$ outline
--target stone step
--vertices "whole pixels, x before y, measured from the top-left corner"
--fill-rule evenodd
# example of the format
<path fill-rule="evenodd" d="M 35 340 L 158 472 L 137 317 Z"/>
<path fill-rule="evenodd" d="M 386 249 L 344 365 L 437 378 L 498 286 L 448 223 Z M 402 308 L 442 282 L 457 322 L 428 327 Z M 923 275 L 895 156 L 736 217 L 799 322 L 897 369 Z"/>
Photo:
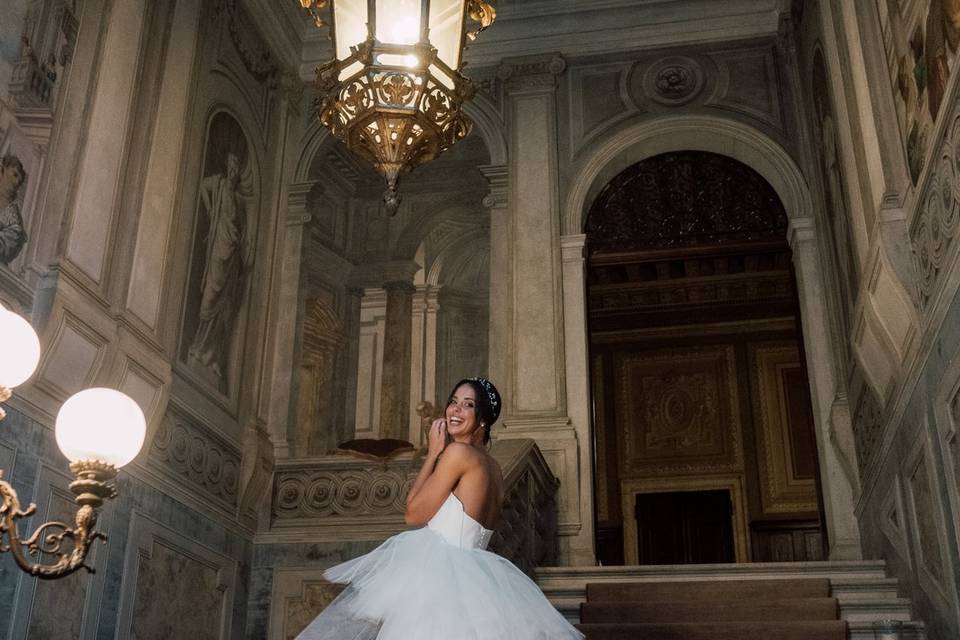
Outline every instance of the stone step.
<path fill-rule="evenodd" d="M 885 563 L 881 561 L 840 561 L 835 562 L 757 563 L 694 565 L 657 565 L 602 567 L 545 567 L 535 570 L 536 580 L 542 589 L 569 588 L 588 583 L 606 582 L 624 582 L 702 580 L 779 579 L 828 578 L 832 580 L 843 579 L 886 579 Z"/>
<path fill-rule="evenodd" d="M 803 640 L 847 640 L 847 624 L 841 621 L 802 621 L 785 623 L 762 623 L 758 622 L 746 623 L 726 622 L 696 623 L 648 624 L 582 624 L 578 626 L 585 635 L 587 640 L 741 640 L 750 639 Z"/>
<path fill-rule="evenodd" d="M 913 621 L 909 599 L 899 597 L 897 580 L 886 577 L 886 570 L 884 561 L 849 561 L 845 562 L 767 563 L 728 565 L 639 566 L 620 567 L 553 567 L 537 569 L 536 578 L 547 597 L 572 623 L 580 621 L 580 604 L 587 601 L 587 583 L 618 585 L 636 582 L 689 583 L 708 581 L 729 582 L 788 580 L 818 578 L 828 579 L 830 586 L 830 595 L 837 599 L 841 620 L 849 623 L 849 637 L 853 640 L 874 640 L 875 626 L 885 620 L 901 621 L 901 640 L 924 640 L 925 628 L 922 622 Z"/>
<path fill-rule="evenodd" d="M 741 600 L 807 598 L 827 598 L 831 596 L 830 581 L 824 578 L 797 580 L 773 579 L 717 580 L 662 581 L 652 582 L 591 582 L 586 584 L 586 602 L 604 602 L 625 601 L 636 602 L 692 600 L 699 601 L 718 599 L 729 600 Z"/>
<path fill-rule="evenodd" d="M 725 622 L 773 622 L 838 620 L 839 610 L 837 599 L 808 597 L 784 599 L 734 599 L 716 600 L 695 599 L 676 601 L 602 602 L 586 602 L 581 605 L 580 617 L 581 623 L 664 623 L 682 621 L 692 623 Z"/>
<path fill-rule="evenodd" d="M 849 640 L 876 640 L 882 636 L 877 634 L 880 623 L 873 621 L 869 622 L 848 622 L 848 636 Z M 898 640 L 926 640 L 925 627 L 923 623 L 918 621 L 903 622 L 898 636 L 896 636 Z"/>

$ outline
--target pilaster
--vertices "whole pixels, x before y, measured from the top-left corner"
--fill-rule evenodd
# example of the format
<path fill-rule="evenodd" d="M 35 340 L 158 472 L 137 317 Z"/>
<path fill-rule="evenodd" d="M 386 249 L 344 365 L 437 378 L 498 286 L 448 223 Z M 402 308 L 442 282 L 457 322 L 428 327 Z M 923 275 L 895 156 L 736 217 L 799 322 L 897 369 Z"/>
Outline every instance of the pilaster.
<path fill-rule="evenodd" d="M 854 513 L 854 498 L 858 491 L 857 466 L 849 412 L 843 394 L 838 393 L 837 378 L 830 350 L 830 341 L 821 337 L 830 335 L 826 303 L 825 279 L 817 245 L 815 224 L 813 218 L 795 218 L 790 221 L 788 237 L 792 252 L 798 286 L 803 335 L 807 337 L 804 344 L 812 400 L 824 507 L 831 560 L 847 560 L 860 559 L 862 555 L 859 528 Z"/>

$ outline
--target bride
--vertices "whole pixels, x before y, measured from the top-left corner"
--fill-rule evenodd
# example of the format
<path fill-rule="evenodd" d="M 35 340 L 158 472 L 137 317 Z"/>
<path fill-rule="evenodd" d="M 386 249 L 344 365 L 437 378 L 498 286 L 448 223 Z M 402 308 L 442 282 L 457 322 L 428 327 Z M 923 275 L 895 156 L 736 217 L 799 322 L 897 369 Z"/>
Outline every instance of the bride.
<path fill-rule="evenodd" d="M 501 510 L 503 499 L 503 476 L 498 464 L 487 451 L 491 427 L 500 414 L 501 398 L 494 385 L 483 378 L 469 378 L 457 383 L 449 399 L 444 416 L 431 424 L 426 460 L 408 494 L 405 518 L 407 524 L 427 526 L 395 535 L 370 553 L 324 571 L 325 579 L 349 585 L 295 640 L 578 640 L 584 637 L 551 606 L 536 585 L 509 561 L 486 550 Z"/>

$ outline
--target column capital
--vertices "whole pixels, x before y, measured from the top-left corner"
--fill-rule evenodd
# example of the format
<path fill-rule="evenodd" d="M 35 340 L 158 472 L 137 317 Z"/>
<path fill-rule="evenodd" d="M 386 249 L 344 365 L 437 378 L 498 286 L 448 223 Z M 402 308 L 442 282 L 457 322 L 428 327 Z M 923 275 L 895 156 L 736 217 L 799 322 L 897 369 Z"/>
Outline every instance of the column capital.
<path fill-rule="evenodd" d="M 382 284 L 382 288 L 389 294 L 394 293 L 398 293 L 411 295 L 416 292 L 416 288 L 410 281 L 404 280 L 389 280 L 391 281 L 386 281 Z"/>
<path fill-rule="evenodd" d="M 289 226 L 295 226 L 307 224 L 312 220 L 312 216 L 307 210 L 307 202 L 308 194 L 314 186 L 313 183 L 296 183 L 289 186 L 287 197 L 287 207 L 286 224 Z"/>
<path fill-rule="evenodd" d="M 787 236 L 789 245 L 793 251 L 797 251 L 802 245 L 813 242 L 816 237 L 816 225 L 813 217 L 806 217 L 802 218 L 790 218 Z"/>
<path fill-rule="evenodd" d="M 585 256 L 585 246 L 587 237 L 586 234 L 571 234 L 561 236 L 560 240 L 561 252 L 561 259 L 563 263 L 572 262 L 583 263 Z"/>
<path fill-rule="evenodd" d="M 504 208 L 508 205 L 509 199 L 509 169 L 507 165 L 485 165 L 478 167 L 483 176 L 487 179 L 490 189 L 489 193 L 482 199 L 482 205 L 487 208 Z"/>
<path fill-rule="evenodd" d="M 548 91 L 555 91 L 557 84 L 557 79 L 566 70 L 566 61 L 560 53 L 548 53 L 540 55 L 511 58 L 505 58 L 498 69 L 497 77 L 504 82 L 506 92 L 512 94 L 530 92 L 538 93 Z"/>

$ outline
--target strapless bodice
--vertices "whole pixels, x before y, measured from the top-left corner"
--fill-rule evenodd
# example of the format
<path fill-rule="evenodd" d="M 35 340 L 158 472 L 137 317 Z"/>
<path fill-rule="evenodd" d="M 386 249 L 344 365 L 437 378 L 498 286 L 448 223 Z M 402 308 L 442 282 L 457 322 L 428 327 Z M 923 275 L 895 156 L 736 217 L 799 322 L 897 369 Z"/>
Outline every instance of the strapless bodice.
<path fill-rule="evenodd" d="M 486 549 L 494 531 L 484 528 L 481 524 L 465 513 L 463 505 L 457 497 L 451 492 L 436 514 L 428 522 L 427 527 L 441 535 L 449 544 L 465 549 Z"/>

